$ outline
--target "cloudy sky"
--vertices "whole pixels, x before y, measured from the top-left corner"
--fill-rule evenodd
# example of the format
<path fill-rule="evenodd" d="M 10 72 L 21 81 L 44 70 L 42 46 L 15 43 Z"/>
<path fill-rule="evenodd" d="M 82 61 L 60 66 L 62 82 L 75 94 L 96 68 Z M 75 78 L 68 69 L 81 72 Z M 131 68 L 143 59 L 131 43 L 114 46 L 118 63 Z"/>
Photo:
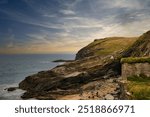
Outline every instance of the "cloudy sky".
<path fill-rule="evenodd" d="M 0 0 L 0 53 L 62 53 L 74 53 L 84 46 L 96 39 L 113 36 L 138 36 L 150 29 L 150 0 Z"/>

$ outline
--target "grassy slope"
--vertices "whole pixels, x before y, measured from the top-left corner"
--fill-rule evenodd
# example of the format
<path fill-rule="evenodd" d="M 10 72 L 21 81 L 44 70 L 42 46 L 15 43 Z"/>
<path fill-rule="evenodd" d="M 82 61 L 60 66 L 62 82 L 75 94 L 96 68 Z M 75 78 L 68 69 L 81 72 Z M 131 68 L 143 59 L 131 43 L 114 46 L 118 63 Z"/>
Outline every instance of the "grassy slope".
<path fill-rule="evenodd" d="M 150 100 L 150 78 L 143 75 L 139 76 L 133 76 L 128 78 L 128 82 L 127 87 L 129 92 L 132 93 L 132 97 L 130 99 L 145 100 Z"/>
<path fill-rule="evenodd" d="M 145 62 L 150 63 L 150 57 L 126 57 L 128 58 L 123 58 L 121 59 L 121 63 L 147 63 Z"/>
<path fill-rule="evenodd" d="M 121 37 L 109 37 L 111 38 L 106 38 L 97 40 L 88 45 L 87 48 L 92 51 L 94 51 L 94 55 L 108 55 L 113 53 L 120 52 L 126 49 L 134 43 L 137 39 L 136 37 L 127 37 L 129 38 Z"/>

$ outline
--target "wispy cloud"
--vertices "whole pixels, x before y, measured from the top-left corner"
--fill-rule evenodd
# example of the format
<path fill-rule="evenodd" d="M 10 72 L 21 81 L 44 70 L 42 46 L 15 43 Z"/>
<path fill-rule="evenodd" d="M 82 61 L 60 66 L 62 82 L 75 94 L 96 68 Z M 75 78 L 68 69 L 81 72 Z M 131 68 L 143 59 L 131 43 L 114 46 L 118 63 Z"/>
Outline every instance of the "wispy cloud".
<path fill-rule="evenodd" d="M 84 46 L 92 41 L 97 38 L 102 38 L 112 36 L 137 36 L 148 30 L 150 26 L 150 6 L 149 8 L 150 1 L 148 0 L 104 0 L 56 0 L 21 0 L 16 2 L 16 0 L 7 2 L 4 0 L 0 8 L 0 15 L 3 17 L 0 17 L 0 30 L 2 39 L 0 41 L 1 45 L 3 44 L 0 49 L 0 53 L 5 50 L 9 53 L 13 52 L 13 51 L 17 53 L 22 52 L 28 53 L 29 52 L 38 53 L 71 52 L 75 52 Z M 10 34 L 7 34 L 10 28 L 13 30 Z"/>
<path fill-rule="evenodd" d="M 75 15 L 75 12 L 71 10 L 60 10 L 60 13 L 63 13 L 65 15 Z"/>
<path fill-rule="evenodd" d="M 138 2 L 140 1 L 134 0 L 131 1 L 127 0 L 113 0 L 106 3 L 110 6 L 108 7 L 114 8 L 112 7 L 122 8 L 135 9 L 141 9 L 142 7 L 142 5 Z"/>

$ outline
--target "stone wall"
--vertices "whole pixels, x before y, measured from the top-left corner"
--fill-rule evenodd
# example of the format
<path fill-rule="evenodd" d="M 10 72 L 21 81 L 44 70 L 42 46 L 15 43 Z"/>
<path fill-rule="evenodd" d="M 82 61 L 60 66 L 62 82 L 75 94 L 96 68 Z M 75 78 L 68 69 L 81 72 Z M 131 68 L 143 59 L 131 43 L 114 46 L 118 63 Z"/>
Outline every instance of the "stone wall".
<path fill-rule="evenodd" d="M 122 78 L 125 79 L 130 76 L 143 74 L 147 76 L 148 77 L 150 77 L 150 63 L 144 62 L 146 63 L 122 63 Z"/>

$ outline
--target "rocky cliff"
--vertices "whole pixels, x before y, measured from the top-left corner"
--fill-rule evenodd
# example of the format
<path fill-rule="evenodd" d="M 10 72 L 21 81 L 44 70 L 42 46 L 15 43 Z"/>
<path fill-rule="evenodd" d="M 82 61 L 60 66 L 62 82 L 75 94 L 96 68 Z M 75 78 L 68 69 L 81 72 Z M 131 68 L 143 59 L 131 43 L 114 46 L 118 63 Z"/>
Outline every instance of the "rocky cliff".
<path fill-rule="evenodd" d="M 139 57 L 150 56 L 150 31 L 147 32 L 143 34 L 143 35 L 139 37 L 137 41 L 125 51 L 124 50 L 123 56 L 126 57 L 130 57 L 128 56 L 135 57 Z"/>
<path fill-rule="evenodd" d="M 27 77 L 19 84 L 19 88 L 23 89 L 27 91 L 22 97 L 23 98 L 52 99 L 109 99 L 119 99 L 119 84 L 115 80 L 120 76 L 121 72 L 121 68 L 120 59 L 127 56 L 150 56 L 150 42 L 149 44 L 150 38 L 150 31 L 137 38 L 127 38 L 119 37 L 107 38 L 96 40 L 92 43 L 82 49 L 78 52 L 75 60 L 71 62 L 67 62 L 52 69 L 47 71 L 43 71 L 33 75 Z"/>

